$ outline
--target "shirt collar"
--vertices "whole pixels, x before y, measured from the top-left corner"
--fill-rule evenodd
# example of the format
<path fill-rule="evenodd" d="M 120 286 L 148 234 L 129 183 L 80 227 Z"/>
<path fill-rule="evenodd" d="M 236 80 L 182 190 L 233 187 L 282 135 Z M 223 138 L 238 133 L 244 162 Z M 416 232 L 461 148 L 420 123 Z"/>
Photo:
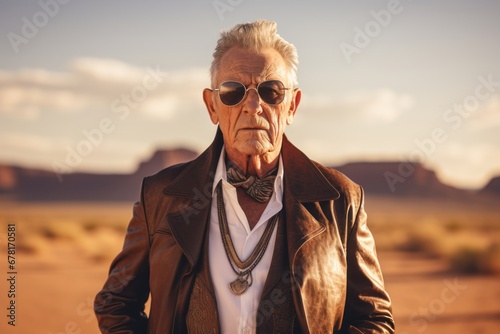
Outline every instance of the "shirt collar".
<path fill-rule="evenodd" d="M 225 147 L 223 146 L 217 165 L 214 178 L 214 185 L 212 191 L 212 196 L 215 196 L 216 186 L 221 179 L 227 182 L 227 172 L 225 160 Z M 280 200 L 282 198 L 283 190 L 284 168 L 281 153 L 279 158 L 277 175 L 274 184 L 274 192 Z"/>

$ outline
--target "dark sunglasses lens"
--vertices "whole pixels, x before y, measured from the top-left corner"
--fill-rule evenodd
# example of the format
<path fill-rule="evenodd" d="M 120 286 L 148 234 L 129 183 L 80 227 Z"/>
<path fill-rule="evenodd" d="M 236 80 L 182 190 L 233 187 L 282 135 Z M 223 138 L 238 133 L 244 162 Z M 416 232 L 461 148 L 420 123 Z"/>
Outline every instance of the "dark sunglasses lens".
<path fill-rule="evenodd" d="M 226 82 L 221 85 L 219 91 L 220 98 L 223 104 L 230 106 L 238 104 L 243 98 L 245 94 L 245 87 L 241 83 L 235 82 Z"/>
<path fill-rule="evenodd" d="M 282 82 L 275 80 L 267 81 L 260 84 L 258 88 L 258 92 L 262 100 L 268 104 L 274 105 L 282 102 L 284 98 L 284 86 Z"/>

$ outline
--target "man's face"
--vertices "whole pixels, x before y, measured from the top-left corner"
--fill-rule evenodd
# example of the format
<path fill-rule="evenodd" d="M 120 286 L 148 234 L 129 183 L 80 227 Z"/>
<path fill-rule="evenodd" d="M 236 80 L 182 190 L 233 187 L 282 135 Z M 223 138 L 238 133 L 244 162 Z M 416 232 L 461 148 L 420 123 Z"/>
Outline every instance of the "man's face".
<path fill-rule="evenodd" d="M 227 106 L 222 103 L 217 91 L 204 90 L 204 100 L 213 123 L 219 125 L 223 134 L 225 146 L 228 154 L 257 155 L 263 155 L 269 153 L 273 156 L 277 156 L 281 148 L 282 138 L 286 126 L 292 123 L 296 109 L 300 101 L 300 90 L 293 90 L 293 84 L 290 80 L 285 62 L 277 51 L 270 49 L 257 53 L 239 48 L 232 48 L 222 58 L 215 82 L 217 89 L 222 82 L 231 81 L 237 81 L 249 88 L 256 88 L 259 83 L 270 80 L 280 80 L 288 90 L 284 91 L 285 95 L 284 100 L 276 105 L 269 105 L 261 100 L 255 89 L 249 89 L 242 101 L 234 106 Z"/>

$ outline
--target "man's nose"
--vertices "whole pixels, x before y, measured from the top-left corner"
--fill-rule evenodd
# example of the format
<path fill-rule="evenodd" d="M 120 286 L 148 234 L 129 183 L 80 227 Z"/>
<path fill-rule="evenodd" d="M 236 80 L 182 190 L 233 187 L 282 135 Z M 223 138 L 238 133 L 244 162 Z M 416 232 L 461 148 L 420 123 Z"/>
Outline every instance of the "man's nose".
<path fill-rule="evenodd" d="M 262 112 L 261 101 L 257 89 L 252 87 L 253 88 L 248 88 L 247 94 L 246 94 L 243 107 L 245 112 L 253 114 L 258 114 Z"/>

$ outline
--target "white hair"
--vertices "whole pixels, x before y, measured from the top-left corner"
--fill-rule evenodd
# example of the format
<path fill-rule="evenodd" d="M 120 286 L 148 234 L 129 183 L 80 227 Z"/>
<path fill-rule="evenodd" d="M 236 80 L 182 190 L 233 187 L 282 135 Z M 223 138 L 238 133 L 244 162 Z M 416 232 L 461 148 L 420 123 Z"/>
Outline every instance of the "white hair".
<path fill-rule="evenodd" d="M 277 32 L 277 26 L 276 22 L 262 20 L 258 20 L 254 22 L 239 24 L 228 30 L 223 31 L 213 54 L 213 60 L 210 69 L 210 73 L 212 85 L 214 85 L 221 61 L 225 53 L 234 47 L 239 47 L 257 52 L 271 48 L 277 51 L 282 57 L 287 65 L 290 79 L 294 85 L 297 85 L 298 55 L 295 46 L 282 38 Z"/>

